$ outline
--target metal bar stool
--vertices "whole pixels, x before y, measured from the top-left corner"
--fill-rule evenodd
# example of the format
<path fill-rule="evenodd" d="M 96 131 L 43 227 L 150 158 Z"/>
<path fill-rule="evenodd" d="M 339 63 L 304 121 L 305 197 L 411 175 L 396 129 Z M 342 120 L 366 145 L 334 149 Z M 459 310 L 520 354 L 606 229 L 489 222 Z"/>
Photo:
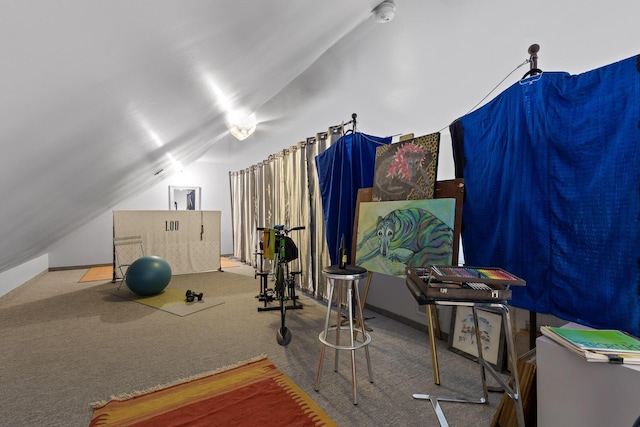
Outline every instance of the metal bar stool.
<path fill-rule="evenodd" d="M 318 392 L 322 370 L 324 354 L 327 346 L 335 349 L 335 362 L 334 371 L 338 372 L 338 355 L 340 350 L 347 350 L 351 352 L 351 366 L 353 398 L 353 403 L 357 406 L 357 391 L 355 357 L 355 350 L 365 348 L 369 379 L 372 384 L 373 380 L 368 346 L 371 341 L 371 336 L 366 330 L 364 324 L 363 309 L 358 289 L 358 282 L 368 275 L 367 269 L 357 266 L 347 265 L 342 269 L 336 265 L 324 267 L 322 273 L 327 278 L 328 290 L 328 304 L 324 327 L 323 331 L 318 335 L 321 343 L 321 350 L 314 389 Z M 342 298 L 344 285 L 346 285 L 346 299 L 348 326 L 342 324 Z M 336 326 L 329 326 L 335 288 L 338 288 L 335 296 L 336 316 Z M 348 343 L 340 343 L 340 330 L 349 330 Z M 357 327 L 354 327 L 354 314 L 356 318 Z M 335 340 L 330 340 L 329 336 L 335 335 Z M 356 303 L 356 307 L 352 307 L 354 298 Z"/>

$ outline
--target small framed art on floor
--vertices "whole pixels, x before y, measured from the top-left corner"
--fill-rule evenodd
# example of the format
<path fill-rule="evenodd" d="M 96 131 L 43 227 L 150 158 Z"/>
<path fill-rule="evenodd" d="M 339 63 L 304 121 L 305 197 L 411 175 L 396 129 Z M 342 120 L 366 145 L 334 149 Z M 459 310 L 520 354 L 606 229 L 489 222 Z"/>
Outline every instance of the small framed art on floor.
<path fill-rule="evenodd" d="M 504 371 L 505 365 L 505 336 L 501 315 L 490 311 L 478 309 L 478 323 L 482 344 L 482 348 L 483 358 L 498 372 Z M 448 339 L 448 349 L 454 352 L 476 361 L 478 357 L 475 328 L 473 318 L 472 308 L 464 306 L 453 307 L 451 327 Z"/>

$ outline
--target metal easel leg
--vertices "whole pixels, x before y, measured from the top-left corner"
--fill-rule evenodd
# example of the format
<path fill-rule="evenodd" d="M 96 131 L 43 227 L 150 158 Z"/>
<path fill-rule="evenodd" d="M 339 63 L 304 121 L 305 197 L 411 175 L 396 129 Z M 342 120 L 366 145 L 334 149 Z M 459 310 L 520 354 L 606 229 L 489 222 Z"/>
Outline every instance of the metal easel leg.
<path fill-rule="evenodd" d="M 414 399 L 429 400 L 431 403 L 441 426 L 448 427 L 448 423 L 439 403 L 444 401 L 449 402 L 484 404 L 488 402 L 488 395 L 490 387 L 487 385 L 486 374 L 487 370 L 502 386 L 495 391 L 504 390 L 515 401 L 519 426 L 525 427 L 521 401 L 519 392 L 518 375 L 514 367 L 512 367 L 514 385 L 512 389 L 484 358 L 482 352 L 481 332 L 478 324 L 477 307 L 482 307 L 482 304 L 471 304 L 476 335 L 476 342 L 478 354 L 478 361 L 482 383 L 482 396 L 479 398 L 473 398 L 442 396 L 437 396 L 426 394 L 413 394 Z M 512 360 L 516 361 L 515 350 L 511 328 L 508 307 L 503 304 L 495 304 L 491 303 L 486 305 L 487 308 L 500 309 L 502 312 L 502 317 L 507 337 L 507 346 Z M 437 354 L 435 351 L 435 340 L 432 327 L 430 327 L 429 332 L 432 345 L 432 357 L 434 365 L 434 375 L 437 379 L 436 384 L 439 384 L 439 374 L 437 366 Z M 431 321 L 429 309 L 433 306 L 428 306 L 427 315 Z"/>
<path fill-rule="evenodd" d="M 444 396 L 436 396 L 428 394 L 421 394 L 417 393 L 412 395 L 416 399 L 425 400 L 429 400 L 433 407 L 439 422 L 442 427 L 448 427 L 448 423 L 444 414 L 439 404 L 440 401 L 466 403 L 483 404 L 487 402 L 488 396 L 486 380 L 484 373 L 483 364 L 480 364 L 481 373 L 483 382 L 483 397 L 477 399 L 460 397 Z M 434 371 L 434 381 L 438 386 L 440 383 L 439 372 L 435 342 L 434 330 L 431 313 L 434 308 L 432 305 L 427 305 L 427 314 L 429 322 L 429 332 L 432 355 L 432 360 Z M 477 319 L 473 319 L 477 322 Z"/>
<path fill-rule="evenodd" d="M 495 304 L 487 304 L 486 307 L 500 310 L 502 315 L 502 321 L 505 332 L 509 363 L 511 364 L 511 375 L 512 385 L 505 381 L 481 355 L 481 345 L 478 346 L 479 362 L 482 366 L 483 384 L 485 391 L 485 396 L 487 391 L 485 370 L 491 374 L 500 385 L 502 390 L 513 400 L 516 408 L 517 421 L 519 426 L 525 427 L 525 421 L 519 383 L 519 375 L 517 369 L 517 357 L 508 306 L 503 303 L 497 303 Z M 480 345 L 480 338 L 477 318 L 476 307 L 474 304 L 473 309 L 477 340 Z"/>
<path fill-rule="evenodd" d="M 428 328 L 429 338 L 431 350 L 432 366 L 434 375 L 434 382 L 436 385 L 440 385 L 440 379 L 438 359 L 435 339 L 434 320 L 433 311 L 435 307 L 429 303 L 426 308 L 426 312 L 428 324 Z"/>
<path fill-rule="evenodd" d="M 487 402 L 487 400 L 482 398 L 480 399 L 473 399 L 461 397 L 441 396 L 437 396 L 426 394 L 419 394 L 417 393 L 412 395 L 415 399 L 424 400 L 430 400 L 435 412 L 439 422 L 442 427 L 448 426 L 448 423 L 442 409 L 438 403 L 442 401 L 449 402 L 468 403 L 483 404 Z"/>
<path fill-rule="evenodd" d="M 502 304 L 502 311 L 503 321 L 507 343 L 507 347 L 509 355 L 509 362 L 511 365 L 511 377 L 513 384 L 511 388 L 507 385 L 504 389 L 505 391 L 514 401 L 516 409 L 516 414 L 519 426 L 525 427 L 525 420 L 522 399 L 522 395 L 520 391 L 519 376 L 517 369 L 517 364 L 518 356 L 517 356 L 508 306 Z"/>
<path fill-rule="evenodd" d="M 479 326 L 477 313 L 477 309 L 476 305 L 472 305 L 472 312 L 473 316 L 474 326 L 476 341 L 476 345 L 478 356 L 478 365 L 479 365 L 482 384 L 483 394 L 483 398 L 481 399 L 485 402 L 488 401 L 488 392 L 489 390 L 486 379 L 486 368 L 488 365 L 490 369 L 491 368 L 486 362 L 483 356 L 482 345 L 482 341 L 481 334 Z"/>

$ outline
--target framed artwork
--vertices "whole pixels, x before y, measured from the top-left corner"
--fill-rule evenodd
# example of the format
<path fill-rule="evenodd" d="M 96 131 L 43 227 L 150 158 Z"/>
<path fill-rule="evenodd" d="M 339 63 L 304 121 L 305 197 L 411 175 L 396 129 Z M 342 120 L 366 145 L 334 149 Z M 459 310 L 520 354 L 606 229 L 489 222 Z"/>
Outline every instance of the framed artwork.
<path fill-rule="evenodd" d="M 440 134 L 439 132 L 379 147 L 376 150 L 376 159 L 374 171 L 373 201 L 386 201 L 430 199 L 434 198 L 434 190 L 436 179 L 439 149 Z"/>
<path fill-rule="evenodd" d="M 503 372 L 505 365 L 505 336 L 502 324 L 502 317 L 500 314 L 480 309 L 477 309 L 478 317 L 478 324 L 481 334 L 483 358 L 498 372 Z M 452 317 L 450 332 L 448 339 L 448 349 L 456 353 L 477 361 L 478 357 L 475 329 L 473 319 L 472 308 L 465 306 L 453 306 Z"/>
<path fill-rule="evenodd" d="M 200 210 L 201 203 L 200 196 L 201 191 L 200 187 L 169 186 L 169 210 Z"/>
<path fill-rule="evenodd" d="M 455 216 L 455 199 L 443 198 L 441 199 L 415 200 L 377 202 L 363 202 L 359 204 L 356 235 L 355 264 L 363 267 L 370 271 L 404 278 L 406 266 L 423 267 L 432 264 L 446 265 L 452 261 L 454 220 Z"/>

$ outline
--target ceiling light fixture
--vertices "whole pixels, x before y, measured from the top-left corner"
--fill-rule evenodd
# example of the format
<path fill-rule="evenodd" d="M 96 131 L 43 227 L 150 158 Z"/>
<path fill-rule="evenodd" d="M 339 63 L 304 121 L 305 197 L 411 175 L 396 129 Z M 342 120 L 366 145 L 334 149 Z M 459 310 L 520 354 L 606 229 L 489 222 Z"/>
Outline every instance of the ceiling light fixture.
<path fill-rule="evenodd" d="M 394 19 L 396 7 L 394 1 L 386 0 L 379 4 L 374 8 L 372 12 L 374 13 L 376 23 L 385 23 L 389 22 Z"/>
<path fill-rule="evenodd" d="M 255 113 L 252 113 L 243 117 L 237 114 L 232 113 L 228 115 L 229 123 L 229 128 L 232 135 L 236 138 L 241 141 L 245 139 L 255 132 L 257 123 L 257 121 Z"/>
<path fill-rule="evenodd" d="M 227 127 L 232 135 L 236 138 L 241 141 L 247 138 L 255 132 L 257 124 L 256 113 L 250 113 L 248 109 L 244 108 L 235 108 L 231 100 L 218 85 L 209 73 L 203 72 L 204 78 L 207 85 L 210 89 L 215 99 L 226 112 L 226 121 Z"/>

